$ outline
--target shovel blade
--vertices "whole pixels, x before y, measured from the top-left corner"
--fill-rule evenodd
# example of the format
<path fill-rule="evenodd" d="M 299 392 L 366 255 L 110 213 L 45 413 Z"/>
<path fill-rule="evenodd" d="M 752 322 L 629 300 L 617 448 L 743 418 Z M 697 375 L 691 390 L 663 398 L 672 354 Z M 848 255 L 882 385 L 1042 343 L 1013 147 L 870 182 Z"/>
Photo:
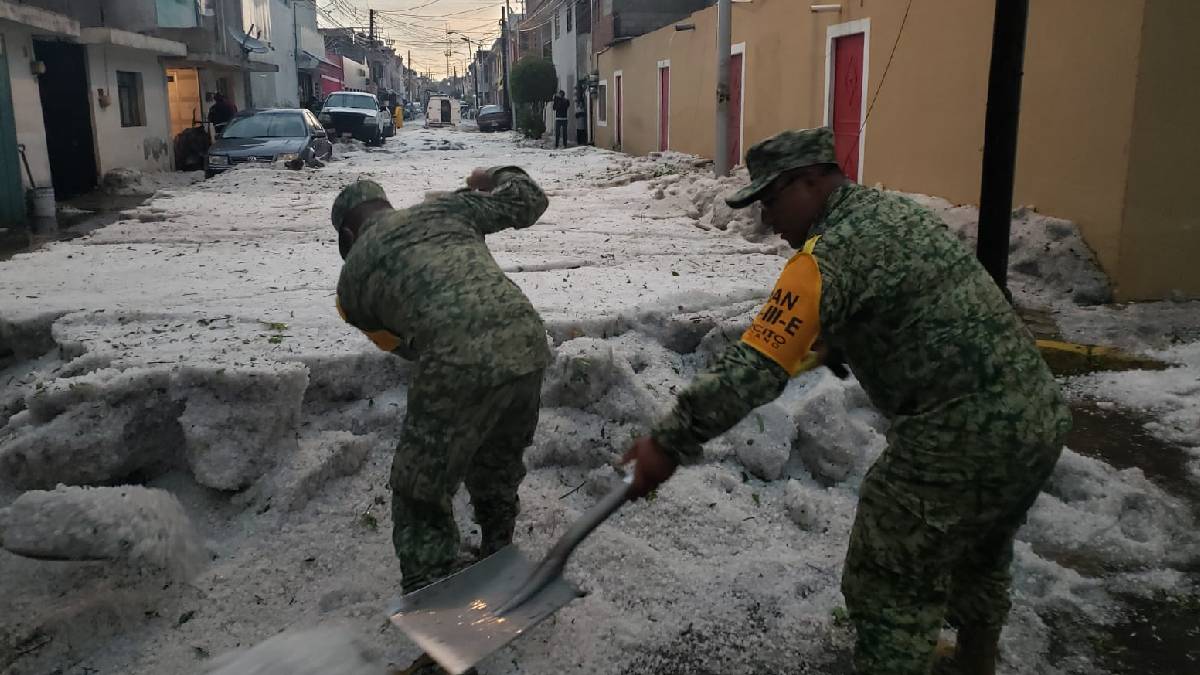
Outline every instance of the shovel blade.
<path fill-rule="evenodd" d="M 452 675 L 460 675 L 484 658 L 513 640 L 580 595 L 577 589 L 559 577 L 528 601 L 500 617 L 494 612 L 510 599 L 534 571 L 535 565 L 526 559 L 515 546 L 510 545 L 485 559 L 445 579 L 400 598 L 390 612 L 390 619 L 413 641 Z"/>

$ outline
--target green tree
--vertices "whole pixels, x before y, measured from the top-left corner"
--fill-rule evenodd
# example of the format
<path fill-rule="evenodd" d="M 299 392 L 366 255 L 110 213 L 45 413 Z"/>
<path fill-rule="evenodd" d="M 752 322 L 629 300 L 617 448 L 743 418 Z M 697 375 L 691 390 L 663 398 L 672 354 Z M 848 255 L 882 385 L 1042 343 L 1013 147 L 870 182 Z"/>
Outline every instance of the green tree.
<path fill-rule="evenodd" d="M 547 103 L 552 100 L 557 90 L 557 75 L 552 61 L 538 57 L 528 56 L 515 63 L 510 73 L 510 82 L 517 126 L 528 138 L 540 138 L 545 131 L 545 125 L 542 113 Z"/>

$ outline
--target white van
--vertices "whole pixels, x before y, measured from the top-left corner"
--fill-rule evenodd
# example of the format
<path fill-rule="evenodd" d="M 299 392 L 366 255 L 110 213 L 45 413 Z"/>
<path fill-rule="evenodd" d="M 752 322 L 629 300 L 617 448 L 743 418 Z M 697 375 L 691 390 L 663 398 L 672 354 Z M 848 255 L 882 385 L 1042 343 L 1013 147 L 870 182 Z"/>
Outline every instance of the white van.
<path fill-rule="evenodd" d="M 460 123 L 461 117 L 460 109 L 461 103 L 456 99 L 444 96 L 431 96 L 428 104 L 425 125 L 427 127 L 456 126 Z"/>

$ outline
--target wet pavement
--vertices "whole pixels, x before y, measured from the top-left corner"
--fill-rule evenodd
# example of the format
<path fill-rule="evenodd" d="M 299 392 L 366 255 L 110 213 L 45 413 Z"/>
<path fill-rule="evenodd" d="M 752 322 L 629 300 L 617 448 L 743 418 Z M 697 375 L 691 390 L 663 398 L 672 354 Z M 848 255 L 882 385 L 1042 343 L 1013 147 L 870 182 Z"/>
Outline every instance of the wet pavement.
<path fill-rule="evenodd" d="M 1093 649 L 1103 670 L 1118 675 L 1153 673 L 1159 675 L 1194 675 L 1200 671 L 1200 561 L 1194 561 L 1186 572 L 1192 586 L 1191 593 L 1180 597 L 1124 598 L 1126 617 L 1110 627 L 1081 626 L 1064 617 L 1047 618 L 1052 630 L 1063 640 L 1064 656 L 1075 646 L 1086 645 Z M 1144 426 L 1148 420 L 1132 412 L 1118 408 L 1102 409 L 1089 402 L 1080 402 L 1074 406 L 1074 426 L 1066 444 L 1075 451 L 1104 461 L 1120 469 L 1139 467 L 1148 479 L 1169 493 L 1184 500 L 1200 518 L 1200 486 L 1189 477 L 1187 451 L 1150 435 Z"/>
<path fill-rule="evenodd" d="M 149 194 L 129 195 L 115 195 L 98 190 L 69 200 L 62 204 L 55 219 L 31 219 L 25 227 L 11 227 L 0 231 L 0 262 L 16 255 L 33 251 L 50 242 L 67 240 L 82 236 L 121 219 L 124 213 L 144 204 L 153 195 Z"/>

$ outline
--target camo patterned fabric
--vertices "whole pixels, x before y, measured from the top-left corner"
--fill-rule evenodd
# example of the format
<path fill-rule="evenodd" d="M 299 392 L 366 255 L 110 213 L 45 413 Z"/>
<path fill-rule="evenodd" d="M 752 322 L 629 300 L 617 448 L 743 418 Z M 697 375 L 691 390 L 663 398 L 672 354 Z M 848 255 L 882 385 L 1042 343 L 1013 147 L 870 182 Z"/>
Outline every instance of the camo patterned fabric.
<path fill-rule="evenodd" d="M 408 394 L 407 414 L 391 472 L 393 496 L 393 543 L 401 563 L 406 593 L 418 589 L 454 569 L 460 540 L 449 500 L 465 480 L 483 536 L 485 553 L 509 543 L 518 509 L 517 490 L 526 472 L 521 458 L 537 424 L 542 374 L 551 357 L 544 325 L 527 298 L 496 264 L 483 236 L 506 228 L 529 228 L 547 208 L 547 198 L 535 182 L 519 168 L 503 167 L 490 170 L 497 183 L 490 194 L 467 189 L 435 195 L 410 208 L 378 212 L 368 217 L 345 261 L 338 285 L 338 306 L 346 321 L 367 333 L 378 346 L 418 363 Z M 382 198 L 382 189 L 365 180 L 346 188 L 335 203 L 334 222 L 363 201 Z"/>
<path fill-rule="evenodd" d="M 391 469 L 393 544 L 401 565 L 405 594 L 419 589 L 455 571 L 462 561 L 458 558 L 460 541 L 451 501 L 460 484 L 465 483 L 482 536 L 480 556 L 488 556 L 511 542 L 519 509 L 518 488 L 526 473 L 522 455 L 532 441 L 539 415 L 542 374 L 541 369 L 494 387 L 479 387 L 469 374 L 457 369 L 422 369 L 410 388 L 407 418 Z"/>
<path fill-rule="evenodd" d="M 821 272 L 820 322 L 822 339 L 841 352 L 877 408 L 890 419 L 889 447 L 865 477 L 843 578 L 843 592 L 858 633 L 856 663 L 860 673 L 927 673 L 951 593 L 950 620 L 978 626 L 1002 625 L 1009 609 L 1008 588 L 1013 536 L 1054 465 L 1071 418 L 1060 391 L 1029 334 L 985 270 L 935 215 L 906 198 L 848 182 L 833 193 L 811 235 L 819 237 L 811 248 Z M 651 433 L 660 446 L 684 463 L 700 458 L 700 444 L 732 427 L 754 408 L 776 397 L 786 385 L 787 373 L 774 361 L 739 342 L 679 396 L 675 409 Z"/>

